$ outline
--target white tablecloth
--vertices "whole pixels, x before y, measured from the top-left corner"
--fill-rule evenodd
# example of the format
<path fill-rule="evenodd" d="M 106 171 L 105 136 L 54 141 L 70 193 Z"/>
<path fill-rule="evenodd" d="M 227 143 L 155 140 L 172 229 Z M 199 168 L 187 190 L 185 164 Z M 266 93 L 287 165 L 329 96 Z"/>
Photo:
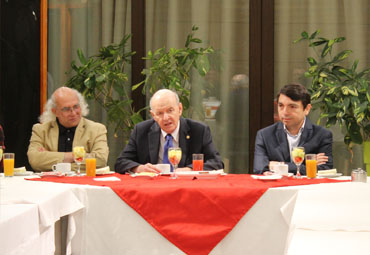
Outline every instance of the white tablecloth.
<path fill-rule="evenodd" d="M 288 253 L 290 255 L 315 254 L 344 254 L 370 254 L 370 183 L 358 183 L 348 182 L 346 183 L 312 185 L 299 187 L 299 191 L 293 216 L 292 223 L 295 227 L 292 239 Z"/>
<path fill-rule="evenodd" d="M 210 254 L 287 254 L 291 255 L 302 254 L 370 254 L 370 247 L 367 242 L 370 236 L 370 183 L 350 183 L 345 183 L 310 185 L 269 189 L 233 229 L 213 250 Z M 47 234 L 49 240 L 54 237 L 51 233 L 53 223 L 63 215 L 69 215 L 69 238 L 73 254 L 182 254 L 180 250 L 161 235 L 130 207 L 121 200 L 110 188 L 92 186 L 25 181 L 21 179 L 12 178 L 1 183 L 0 206 L 29 204 L 30 208 L 25 207 L 18 209 L 20 213 L 35 210 L 36 204 L 39 215 L 39 226 L 41 230 L 40 236 Z M 296 228 L 290 233 L 290 219 Z M 5 218 L 1 222 L 8 222 Z M 29 233 L 34 231 L 25 229 Z"/>
<path fill-rule="evenodd" d="M 120 198 L 109 188 L 93 186 L 26 181 L 15 178 L 6 183 L 5 193 L 0 197 L 3 204 L 20 203 L 37 204 L 40 215 L 40 225 L 44 226 L 51 223 L 62 215 L 70 215 L 68 223 L 68 239 L 72 254 L 85 254 L 90 255 L 99 254 L 183 254 L 183 252 L 165 238 Z M 283 254 L 287 248 L 287 243 L 290 227 L 290 222 L 295 202 L 297 191 L 277 188 L 268 190 L 240 221 L 230 233 L 212 250 L 211 254 Z M 271 245 L 264 245 L 267 241 Z M 78 210 L 84 206 L 84 210 Z"/>
<path fill-rule="evenodd" d="M 18 251 L 13 254 L 54 254 L 55 248 L 54 224 L 63 216 L 69 215 L 71 219 L 67 238 L 71 239 L 74 234 L 74 213 L 78 213 L 84 206 L 76 197 L 69 187 L 54 183 L 26 181 L 21 177 L 14 177 L 8 178 L 0 177 L 0 206 L 2 214 L 0 216 L 2 231 L 5 235 L 5 239 L 1 238 L 0 243 L 7 243 L 7 249 L 13 251 Z M 21 240 L 14 241 L 12 237 L 6 233 L 13 233 L 15 231 L 31 235 L 27 241 Z M 19 213 L 23 217 L 18 217 Z M 0 252 L 0 254 L 9 254 L 5 253 Z M 37 231 L 34 229 L 37 225 Z M 27 248 L 22 248 L 22 245 Z"/>
<path fill-rule="evenodd" d="M 133 254 L 137 255 L 160 254 L 183 254 L 183 252 L 165 238 L 129 206 L 120 199 L 110 188 L 82 185 L 65 184 L 70 186 L 76 195 L 84 205 L 87 208 L 74 217 L 76 221 L 76 234 L 72 241 L 72 254 L 86 254 L 90 255 L 99 254 Z M 287 247 L 287 239 L 289 235 L 291 216 L 293 212 L 297 190 L 269 189 L 240 221 L 235 227 L 213 250 L 210 254 L 284 254 Z"/>
<path fill-rule="evenodd" d="M 26 254 L 25 251 L 30 248 L 29 242 L 37 242 L 40 235 L 39 229 L 38 212 L 36 205 L 26 205 L 20 204 L 18 205 L 0 205 L 0 254 Z"/>

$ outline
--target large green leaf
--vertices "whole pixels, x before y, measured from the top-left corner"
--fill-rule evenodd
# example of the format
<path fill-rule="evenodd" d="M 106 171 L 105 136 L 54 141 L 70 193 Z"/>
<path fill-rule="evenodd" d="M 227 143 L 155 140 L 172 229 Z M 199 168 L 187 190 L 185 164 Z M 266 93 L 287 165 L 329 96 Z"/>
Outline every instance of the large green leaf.
<path fill-rule="evenodd" d="M 307 32 L 305 31 L 304 30 L 301 34 L 302 38 L 307 39 L 309 38 L 309 36 Z"/>
<path fill-rule="evenodd" d="M 341 42 L 345 40 L 345 37 L 337 37 L 339 38 L 335 38 L 334 41 L 337 43 Z"/>
<path fill-rule="evenodd" d="M 350 50 L 345 50 L 341 52 L 336 55 L 333 59 L 334 62 L 338 62 L 343 60 L 347 58 L 352 51 Z"/>
<path fill-rule="evenodd" d="M 84 55 L 82 50 L 80 49 L 78 49 L 77 52 L 79 59 L 82 65 L 86 65 L 87 63 L 87 61 Z"/>
<path fill-rule="evenodd" d="M 316 41 L 309 44 L 310 47 L 313 47 L 321 45 L 327 43 L 327 40 L 318 40 L 320 41 Z"/>
<path fill-rule="evenodd" d="M 320 32 L 320 30 L 316 30 L 315 32 L 310 35 L 309 39 L 311 39 L 311 40 L 316 38 L 316 37 Z"/>
<path fill-rule="evenodd" d="M 331 46 L 329 46 L 329 42 L 327 42 L 324 47 L 323 52 L 322 50 L 321 57 L 324 58 L 331 50 Z"/>
<path fill-rule="evenodd" d="M 317 64 L 316 60 L 312 57 L 308 57 L 310 58 L 307 58 L 307 60 L 311 67 L 312 66 L 317 65 Z"/>
<path fill-rule="evenodd" d="M 196 59 L 195 61 L 196 67 L 200 75 L 205 76 L 208 72 L 210 68 L 209 60 L 207 55 L 199 55 Z"/>

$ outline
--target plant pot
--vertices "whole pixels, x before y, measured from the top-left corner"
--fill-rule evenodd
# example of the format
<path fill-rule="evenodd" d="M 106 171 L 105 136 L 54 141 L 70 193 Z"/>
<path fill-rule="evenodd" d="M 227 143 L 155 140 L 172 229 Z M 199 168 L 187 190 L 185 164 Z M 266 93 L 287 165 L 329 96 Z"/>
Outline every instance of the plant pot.
<path fill-rule="evenodd" d="M 364 161 L 364 162 L 366 166 L 367 175 L 370 176 L 370 141 L 366 141 L 364 142 L 363 143 L 363 149 L 364 157 L 363 155 Z"/>

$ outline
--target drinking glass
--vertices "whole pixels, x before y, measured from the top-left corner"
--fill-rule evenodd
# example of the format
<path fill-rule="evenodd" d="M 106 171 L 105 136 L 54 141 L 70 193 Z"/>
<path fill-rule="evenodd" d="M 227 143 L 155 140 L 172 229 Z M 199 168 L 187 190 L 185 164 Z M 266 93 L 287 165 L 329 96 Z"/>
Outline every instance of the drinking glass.
<path fill-rule="evenodd" d="M 86 154 L 85 150 L 83 146 L 76 146 L 74 147 L 73 148 L 73 157 L 75 162 L 78 166 L 77 173 L 77 175 L 80 175 L 80 166 L 83 161 L 84 161 L 85 155 Z"/>
<path fill-rule="evenodd" d="M 306 166 L 306 170 L 307 178 L 316 178 L 317 172 L 317 158 L 316 154 L 306 154 L 305 157 L 306 163 L 305 161 Z"/>
<path fill-rule="evenodd" d="M 86 163 L 86 176 L 93 177 L 97 176 L 96 175 L 96 161 L 95 154 L 93 153 L 88 153 L 87 152 L 85 161 Z"/>
<path fill-rule="evenodd" d="M 291 156 L 293 161 L 297 167 L 297 172 L 295 178 L 302 178 L 299 170 L 302 163 L 304 159 L 305 153 L 304 147 L 293 147 L 293 149 L 291 153 Z"/>
<path fill-rule="evenodd" d="M 192 155 L 193 157 L 193 162 L 192 160 L 193 166 L 193 171 L 201 171 L 203 170 L 204 160 L 204 155 L 202 154 L 194 154 Z"/>
<path fill-rule="evenodd" d="M 168 158 L 170 162 L 173 167 L 173 172 L 171 175 L 171 179 L 175 179 L 177 178 L 176 173 L 177 168 L 182 156 L 182 153 L 181 148 L 177 147 L 173 147 L 168 149 Z"/>
<path fill-rule="evenodd" d="M 13 153 L 4 153 L 3 156 L 4 176 L 6 177 L 10 177 L 14 176 L 14 162 L 15 154 Z"/>

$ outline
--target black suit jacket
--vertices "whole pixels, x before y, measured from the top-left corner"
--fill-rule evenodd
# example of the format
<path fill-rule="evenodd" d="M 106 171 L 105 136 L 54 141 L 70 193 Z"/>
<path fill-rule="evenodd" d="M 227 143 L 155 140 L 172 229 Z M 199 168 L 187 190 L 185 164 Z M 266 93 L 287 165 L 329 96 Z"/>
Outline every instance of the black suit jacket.
<path fill-rule="evenodd" d="M 119 173 L 124 173 L 133 168 L 141 164 L 151 163 L 152 164 L 157 164 L 160 145 L 160 138 L 161 130 L 158 124 L 152 119 L 141 122 L 136 125 L 130 137 L 129 142 L 119 156 L 115 164 L 115 171 Z M 182 157 L 178 167 L 188 167 L 192 168 L 192 153 L 204 153 L 204 169 L 208 170 L 223 169 L 223 163 L 212 141 L 211 133 L 209 127 L 204 124 L 188 119 L 180 118 L 179 142 L 179 146 L 182 150 Z"/>
<path fill-rule="evenodd" d="M 286 132 L 285 134 L 283 123 L 279 122 L 258 131 L 256 137 L 254 159 L 254 165 L 253 169 L 255 173 L 259 174 L 269 170 L 269 161 L 276 161 L 285 162 L 289 167 L 289 172 L 296 173 L 297 166 L 290 161 L 290 155 L 289 146 Z M 313 154 L 324 153 L 328 156 L 328 160 L 326 164 L 318 165 L 318 169 L 329 169 L 333 168 L 332 145 L 333 140 L 331 131 L 328 130 L 320 126 L 312 124 L 310 120 L 306 118 L 305 125 L 300 139 L 299 146 L 304 147 L 306 154 L 312 153 Z M 305 161 L 304 161 L 300 168 L 301 174 L 306 175 Z"/>

